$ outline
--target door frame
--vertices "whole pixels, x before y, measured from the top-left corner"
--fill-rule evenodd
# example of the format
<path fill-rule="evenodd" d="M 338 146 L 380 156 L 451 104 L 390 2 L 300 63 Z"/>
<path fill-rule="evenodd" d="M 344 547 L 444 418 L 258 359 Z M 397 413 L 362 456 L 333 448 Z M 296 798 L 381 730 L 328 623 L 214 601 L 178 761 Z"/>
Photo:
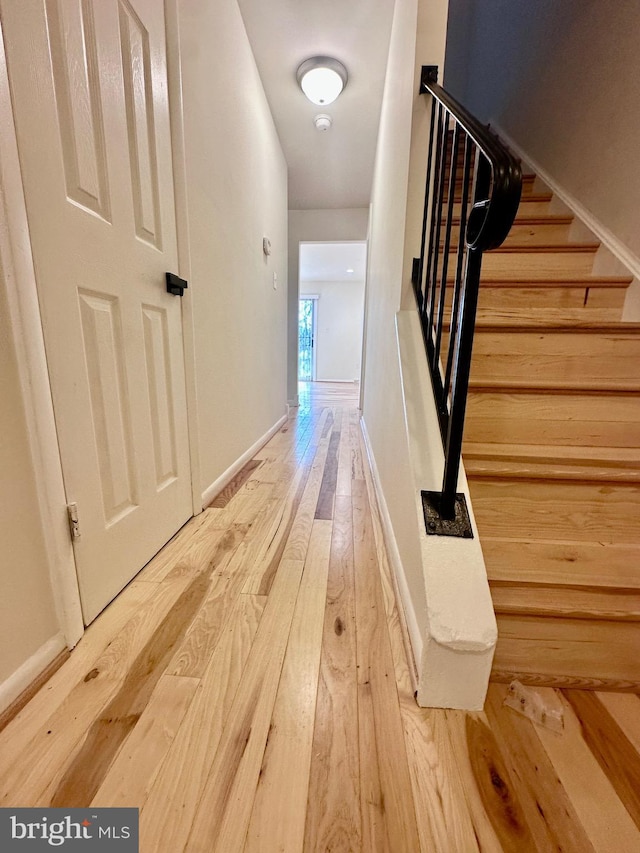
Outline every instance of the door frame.
<path fill-rule="evenodd" d="M 67 517 L 67 498 L 58 441 L 26 209 L 2 28 L 0 20 L 0 110 L 7 119 L 0 124 L 0 260 L 7 288 L 10 325 L 19 368 L 19 379 L 27 426 L 29 446 L 38 481 L 38 521 L 47 539 L 47 561 L 58 620 L 68 648 L 74 648 L 84 631 L 76 565 Z M 180 46 L 177 0 L 165 0 L 165 16 L 168 86 L 179 275 L 189 281 L 191 268 L 187 201 Z M 187 289 L 181 301 L 188 435 L 193 516 L 202 512 L 195 364 L 194 318 L 192 289 Z"/>
<path fill-rule="evenodd" d="M 193 516 L 203 512 L 203 500 L 201 484 L 201 468 L 199 448 L 194 309 L 188 206 L 183 102 L 182 91 L 182 65 L 179 32 L 178 0 L 165 0 L 165 34 L 167 57 L 168 94 L 173 171 L 175 217 L 176 223 L 179 275 L 191 284 L 181 297 L 181 308 L 185 377 L 187 417 Z"/>
<path fill-rule="evenodd" d="M 39 522 L 47 541 L 46 556 L 58 621 L 68 647 L 74 648 L 84 631 L 75 561 L 66 512 L 66 498 L 50 385 L 22 180 L 4 44 L 4 33 L 0 21 L 0 110 L 7 120 L 0 122 L 0 255 L 8 297 L 10 326 L 17 358 L 21 394 L 25 412 L 29 446 L 34 468 L 38 476 L 38 506 L 33 523 Z"/>

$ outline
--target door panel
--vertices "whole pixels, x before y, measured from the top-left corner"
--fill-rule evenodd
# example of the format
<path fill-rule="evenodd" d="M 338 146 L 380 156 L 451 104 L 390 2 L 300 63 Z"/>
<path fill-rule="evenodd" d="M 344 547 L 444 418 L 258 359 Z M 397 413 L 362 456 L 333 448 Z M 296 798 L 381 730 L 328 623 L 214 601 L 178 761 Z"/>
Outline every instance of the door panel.
<path fill-rule="evenodd" d="M 143 309 L 144 331 L 147 377 L 150 399 L 153 442 L 155 465 L 155 482 L 157 492 L 165 488 L 176 479 L 178 467 L 176 453 L 175 419 L 172 388 L 170 378 L 170 354 L 168 333 L 167 312 L 154 306 L 145 305 Z"/>
<path fill-rule="evenodd" d="M 159 204 L 158 177 L 151 72 L 151 64 L 148 32 L 130 4 L 124 0 L 119 1 L 119 25 L 122 56 L 129 149 L 136 236 L 161 250 L 162 243 Z"/>
<path fill-rule="evenodd" d="M 85 359 L 89 384 L 93 426 L 95 435 L 105 524 L 109 526 L 137 505 L 136 475 L 133 449 L 134 445 L 128 401 L 127 379 L 122 357 L 123 349 L 122 328 L 118 301 L 114 298 L 80 290 L 79 294 Z"/>
<path fill-rule="evenodd" d="M 73 0 L 47 0 L 46 7 L 54 82 L 67 194 L 68 198 L 110 222 L 107 167 L 95 28 L 92 3 Z"/>
<path fill-rule="evenodd" d="M 163 2 L 151 0 L 0 0 L 29 222 L 67 499 L 78 504 L 81 536 L 74 545 L 85 622 L 89 622 L 192 514 L 180 299 L 165 292 L 164 272 L 178 268 L 168 112 Z"/>

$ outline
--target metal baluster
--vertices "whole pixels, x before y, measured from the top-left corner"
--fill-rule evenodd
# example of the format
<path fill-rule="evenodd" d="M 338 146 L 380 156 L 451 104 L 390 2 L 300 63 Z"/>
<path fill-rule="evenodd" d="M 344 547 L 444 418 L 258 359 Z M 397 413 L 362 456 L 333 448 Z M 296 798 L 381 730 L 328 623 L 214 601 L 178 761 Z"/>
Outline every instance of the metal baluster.
<path fill-rule="evenodd" d="M 460 306 L 460 320 L 455 347 L 451 406 L 445 448 L 445 465 L 440 509 L 444 518 L 451 519 L 455 517 L 455 505 L 457 484 L 461 455 L 469 377 L 471 365 L 475 321 L 478 299 L 482 257 L 482 252 L 474 249 L 469 249 Z M 482 215 L 482 207 L 486 201 L 491 181 L 491 166 L 482 154 L 478 160 L 474 193 L 474 209 L 471 214 Z"/>
<path fill-rule="evenodd" d="M 466 247 L 465 246 L 465 231 L 467 219 L 467 211 L 471 186 L 472 169 L 471 165 L 475 147 L 469 136 L 465 134 L 464 164 L 463 169 L 462 188 L 457 259 L 452 305 L 448 353 L 444 387 L 444 396 L 448 406 L 453 361 L 454 343 L 458 326 L 458 317 L 460 302 L 461 286 Z"/>
<path fill-rule="evenodd" d="M 426 243 L 427 223 L 428 218 L 432 165 L 433 157 L 434 135 L 436 104 L 435 98 L 431 97 L 431 111 L 429 135 L 428 160 L 425 182 L 425 189 L 424 206 L 420 253 L 417 276 L 416 290 L 416 294 L 419 294 L 418 303 L 420 308 L 424 305 L 426 285 L 423 280 L 424 264 Z"/>
<path fill-rule="evenodd" d="M 471 250 L 468 255 L 465 282 L 463 288 L 460 324 L 455 346 L 452 398 L 445 449 L 445 463 L 440 511 L 444 519 L 453 519 L 455 515 L 455 506 L 458 476 L 461 457 L 462 443 L 474 330 L 474 323 L 478 297 L 482 253 Z"/>
<path fill-rule="evenodd" d="M 431 217 L 427 258 L 427 267 L 425 279 L 423 312 L 422 321 L 423 328 L 427 340 L 430 340 L 430 335 L 427 335 L 427 330 L 430 319 L 429 310 L 432 266 L 434 261 L 434 254 L 437 250 L 434 239 L 436 227 L 437 208 L 436 199 L 439 194 L 440 182 L 440 168 L 442 149 L 441 141 L 443 132 L 443 122 L 444 108 L 439 103 L 438 108 L 438 126 L 434 144 L 436 152 L 434 172 L 433 191 L 431 195 Z"/>
<path fill-rule="evenodd" d="M 442 274 L 436 321 L 436 336 L 434 352 L 434 369 L 440 371 L 439 367 L 446 296 L 447 290 L 447 281 L 453 212 L 454 208 L 457 171 L 457 162 L 460 138 L 460 126 L 456 121 L 450 159 L 450 167 L 448 197 L 443 254 Z M 447 411 L 447 395 L 446 388 L 443 388 L 443 398 L 441 402 L 442 407 Z M 452 339 L 450 335 L 449 350 L 451 346 Z"/>
<path fill-rule="evenodd" d="M 449 115 L 447 112 L 444 124 L 443 133 L 441 141 L 440 174 L 439 173 L 437 205 L 434 198 L 434 205 L 437 209 L 435 233 L 433 237 L 434 257 L 434 262 L 431 274 L 431 281 L 429 285 L 429 332 L 428 337 L 433 348 L 433 325 L 435 316 L 436 293 L 438 278 L 438 262 L 440 250 L 440 235 L 447 163 L 447 145 L 449 125 Z M 431 352 L 432 368 L 435 375 L 437 364 L 433 360 L 433 352 Z"/>

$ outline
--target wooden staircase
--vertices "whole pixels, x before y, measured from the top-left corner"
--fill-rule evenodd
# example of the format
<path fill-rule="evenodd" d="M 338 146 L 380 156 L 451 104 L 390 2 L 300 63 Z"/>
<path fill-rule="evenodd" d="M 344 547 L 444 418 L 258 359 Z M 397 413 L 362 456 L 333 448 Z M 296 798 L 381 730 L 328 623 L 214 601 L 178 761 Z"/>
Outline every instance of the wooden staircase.
<path fill-rule="evenodd" d="M 598 243 L 570 243 L 571 216 L 550 213 L 551 195 L 530 175 L 525 181 L 517 220 L 503 247 L 484 256 L 463 454 L 500 632 L 493 668 L 494 681 L 518 679 L 537 684 L 640 690 L 640 324 L 620 322 L 622 307 L 630 278 L 593 275 L 592 268 Z"/>

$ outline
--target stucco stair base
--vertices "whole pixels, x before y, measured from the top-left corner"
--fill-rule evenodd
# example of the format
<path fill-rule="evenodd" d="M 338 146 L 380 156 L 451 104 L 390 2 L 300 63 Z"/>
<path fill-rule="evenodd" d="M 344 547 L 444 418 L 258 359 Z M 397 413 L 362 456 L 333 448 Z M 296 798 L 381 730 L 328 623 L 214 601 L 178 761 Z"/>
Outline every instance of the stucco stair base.
<path fill-rule="evenodd" d="M 620 322 L 624 297 L 632 277 L 605 278 L 576 271 L 589 254 L 571 244 L 535 245 L 536 233 L 553 233 L 559 241 L 562 233 L 546 227 L 542 211 L 539 223 L 528 236 L 529 248 L 513 234 L 510 250 L 485 255 L 472 365 L 463 458 L 483 550 L 499 634 L 492 670 L 492 680 L 595 689 L 640 690 L 640 374 L 640 325 Z M 521 205 L 518 222 L 542 201 L 528 195 Z"/>
<path fill-rule="evenodd" d="M 408 623 L 414 623 L 419 627 L 422 645 L 420 659 L 416 661 L 418 672 L 417 702 L 424 707 L 481 709 L 484 703 L 497 636 L 496 625 L 486 572 L 464 470 L 459 473 L 458 490 L 466 494 L 474 535 L 473 540 L 426 535 L 420 490 L 439 490 L 442 482 L 444 460 L 436 412 L 418 315 L 415 311 L 401 311 L 395 316 L 406 433 L 413 480 L 412 484 L 415 510 L 415 530 L 419 541 L 420 567 L 425 604 L 414 600 L 403 600 Z M 400 577 L 398 585 L 402 591 L 404 581 Z M 395 572 L 404 571 L 399 565 Z"/>

